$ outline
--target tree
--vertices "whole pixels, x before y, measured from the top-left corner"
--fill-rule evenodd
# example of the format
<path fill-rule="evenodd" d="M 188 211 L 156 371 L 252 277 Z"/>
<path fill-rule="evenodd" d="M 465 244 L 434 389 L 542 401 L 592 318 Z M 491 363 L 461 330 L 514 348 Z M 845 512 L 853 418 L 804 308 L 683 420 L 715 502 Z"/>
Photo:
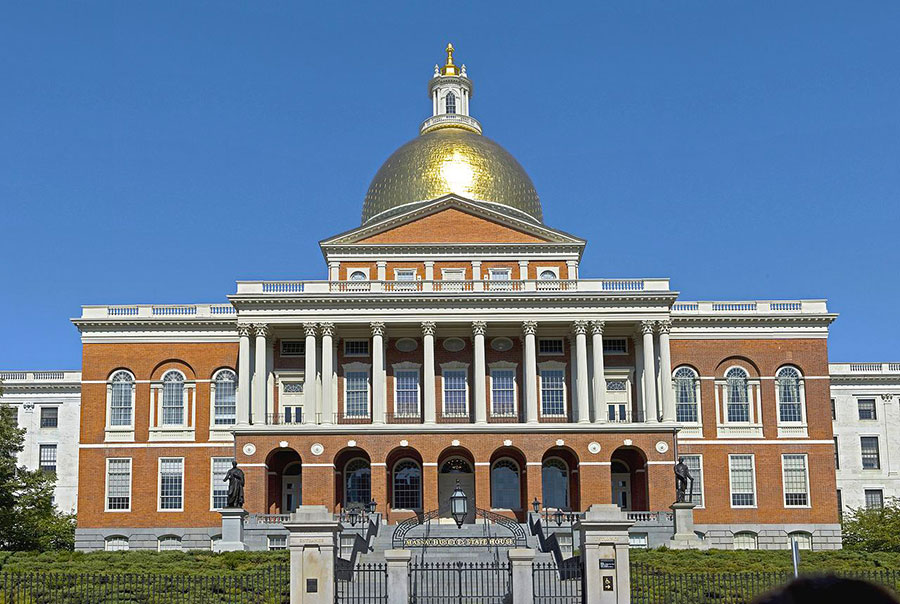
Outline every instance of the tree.
<path fill-rule="evenodd" d="M 870 509 L 862 508 L 852 509 L 844 515 L 843 528 L 843 543 L 846 548 L 860 551 L 875 552 L 900 552 L 900 499 L 892 498 L 884 502 L 883 507 Z"/>
<path fill-rule="evenodd" d="M 17 455 L 23 450 L 25 430 L 17 427 L 15 408 L 0 403 L 0 550 L 30 550 L 71 549 L 74 545 L 74 533 L 75 523 L 73 515 L 60 513 L 53 504 L 53 492 L 55 484 L 55 476 L 39 470 L 30 470 L 17 464 Z"/>

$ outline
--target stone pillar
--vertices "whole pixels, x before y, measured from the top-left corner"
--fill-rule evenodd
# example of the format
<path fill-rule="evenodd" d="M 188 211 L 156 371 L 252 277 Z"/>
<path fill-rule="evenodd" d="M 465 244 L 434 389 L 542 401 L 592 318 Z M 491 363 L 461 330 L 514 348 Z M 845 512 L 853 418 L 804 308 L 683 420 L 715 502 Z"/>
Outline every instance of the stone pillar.
<path fill-rule="evenodd" d="M 268 326 L 264 324 L 256 324 L 254 328 L 255 332 L 255 357 L 253 383 L 253 390 L 251 402 L 252 412 L 252 423 L 262 425 L 266 423 L 267 406 L 266 395 L 267 388 L 266 379 L 266 357 Z"/>
<path fill-rule="evenodd" d="M 387 486 L 387 468 L 385 462 L 371 462 L 370 467 L 370 483 L 371 497 L 375 500 L 382 512 L 385 521 L 390 522 L 390 509 L 388 505 Z"/>
<path fill-rule="evenodd" d="M 567 261 L 567 278 L 570 280 L 574 280 L 578 279 L 578 262 L 575 260 Z"/>
<path fill-rule="evenodd" d="M 532 604 L 534 600 L 534 596 L 532 570 L 533 562 L 536 554 L 534 549 L 516 549 L 507 550 L 507 555 L 510 562 L 511 570 L 511 589 L 512 593 L 511 604 Z"/>
<path fill-rule="evenodd" d="M 387 281 L 386 265 L 386 261 L 378 261 L 376 264 L 377 273 L 376 271 L 376 281 Z"/>
<path fill-rule="evenodd" d="M 341 526 L 325 506 L 299 506 L 284 525 L 289 532 L 288 547 L 290 551 L 290 604 L 334 604 L 334 569 L 336 535 L 340 532 Z"/>
<path fill-rule="evenodd" d="M 482 321 L 474 321 L 472 325 L 474 341 L 474 395 L 473 399 L 475 408 L 474 411 L 475 423 L 480 424 L 487 424 L 486 407 L 486 372 L 485 349 L 485 341 L 486 323 Z"/>
<path fill-rule="evenodd" d="M 537 366 L 536 361 L 536 331 L 537 323 L 534 321 L 526 321 L 522 323 L 525 340 L 525 361 L 524 374 L 525 382 L 524 386 L 526 405 L 526 419 L 527 423 L 538 423 L 538 417 Z"/>
<path fill-rule="evenodd" d="M 318 354 L 317 345 L 317 327 L 315 323 L 304 323 L 305 338 L 304 365 L 304 396 L 303 423 L 308 424 L 316 423 L 317 415 L 320 412 L 317 398 L 316 377 L 317 358 Z"/>
<path fill-rule="evenodd" d="M 592 321 L 591 323 L 593 358 L 593 408 L 594 412 L 593 419 L 594 423 L 601 423 L 606 422 L 608 418 L 608 414 L 606 402 L 606 392 L 607 386 L 605 378 L 605 372 L 603 350 L 603 330 L 605 325 L 603 321 Z"/>
<path fill-rule="evenodd" d="M 584 568 L 583 591 L 585 604 L 631 604 L 630 589 L 629 546 L 628 529 L 633 523 L 616 504 L 594 504 L 585 512 L 585 516 L 575 524 L 575 530 L 579 530 Z"/>
<path fill-rule="evenodd" d="M 588 326 L 588 321 L 579 320 L 574 322 L 573 327 L 575 335 L 576 360 L 577 366 L 576 383 L 578 423 L 590 423 L 589 398 L 588 365 L 587 354 L 587 341 L 586 337 Z"/>
<path fill-rule="evenodd" d="M 372 370 L 372 395 L 373 424 L 384 424 L 386 420 L 386 393 L 384 363 L 385 352 L 384 347 L 384 323 L 378 322 L 371 322 L 372 340 L 372 359 L 373 363 Z"/>
<path fill-rule="evenodd" d="M 242 551 L 247 549 L 244 543 L 243 534 L 243 522 L 248 512 L 241 508 L 225 508 L 220 510 L 222 521 L 222 537 L 215 547 L 215 552 L 238 551 Z"/>
<path fill-rule="evenodd" d="M 339 281 L 340 262 L 336 261 L 331 261 L 328 263 L 329 271 L 329 281 Z"/>
<path fill-rule="evenodd" d="M 386 588 L 388 604 L 408 604 L 409 600 L 409 565 L 411 557 L 411 550 L 405 549 L 393 549 L 384 551 L 384 556 L 386 561 L 387 571 Z"/>
<path fill-rule="evenodd" d="M 434 350 L 434 341 L 435 323 L 430 321 L 426 321 L 421 324 L 423 336 L 423 418 L 425 423 L 432 424 L 436 422 L 436 384 Z"/>
<path fill-rule="evenodd" d="M 658 411 L 656 395 L 656 388 L 654 344 L 653 331 L 654 325 L 652 321 L 644 321 L 641 325 L 642 334 L 643 362 L 643 383 L 644 405 L 647 416 L 645 421 L 652 423 L 658 422 Z"/>
<path fill-rule="evenodd" d="M 322 338 L 321 363 L 322 377 L 322 394 L 320 423 L 325 424 L 332 424 L 334 421 L 333 394 L 334 389 L 333 356 L 333 336 L 334 328 L 333 323 L 320 323 Z"/>
<path fill-rule="evenodd" d="M 518 262 L 519 268 L 519 280 L 528 280 L 528 273 L 529 261 L 525 260 L 521 260 Z"/>
<path fill-rule="evenodd" d="M 663 421 L 675 421 L 675 410 L 674 393 L 672 383 L 672 374 L 670 344 L 670 337 L 671 321 L 661 321 L 657 324 L 659 335 L 660 357 L 660 380 Z"/>
<path fill-rule="evenodd" d="M 250 416 L 250 386 L 251 382 L 250 378 L 251 374 L 250 355 L 250 337 L 251 325 L 238 325 L 239 339 L 239 348 L 238 371 L 236 421 L 238 425 L 248 425 Z"/>
<path fill-rule="evenodd" d="M 693 509 L 697 504 L 690 502 L 683 502 L 681 503 L 673 503 L 670 507 L 674 514 L 674 534 L 667 545 L 671 549 L 708 549 L 708 544 L 704 543 L 696 534 L 694 530 Z"/>

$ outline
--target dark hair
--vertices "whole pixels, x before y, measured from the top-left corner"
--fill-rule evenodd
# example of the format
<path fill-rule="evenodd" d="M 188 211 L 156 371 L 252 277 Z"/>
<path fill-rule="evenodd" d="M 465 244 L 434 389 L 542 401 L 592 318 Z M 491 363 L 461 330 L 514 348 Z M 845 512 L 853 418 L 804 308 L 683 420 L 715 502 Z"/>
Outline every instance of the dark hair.
<path fill-rule="evenodd" d="M 875 584 L 855 579 L 846 579 L 833 576 L 821 576 L 800 578 L 796 579 L 784 586 L 760 596 L 754 600 L 754 604 L 844 604 L 855 601 L 871 604 L 900 604 L 891 592 Z"/>

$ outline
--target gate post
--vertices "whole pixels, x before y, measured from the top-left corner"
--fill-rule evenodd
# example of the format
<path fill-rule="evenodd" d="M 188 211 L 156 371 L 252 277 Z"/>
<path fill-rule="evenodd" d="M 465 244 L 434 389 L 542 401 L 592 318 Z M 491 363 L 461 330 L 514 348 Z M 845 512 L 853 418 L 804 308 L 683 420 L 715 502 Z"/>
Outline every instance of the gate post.
<path fill-rule="evenodd" d="M 335 549 L 336 537 L 342 527 L 325 506 L 299 506 L 283 526 L 289 531 L 290 569 L 290 604 L 333 604 L 335 589 Z"/>
<path fill-rule="evenodd" d="M 628 528 L 634 524 L 616 504 L 593 504 L 585 513 L 584 517 L 574 526 L 579 530 L 581 538 L 581 554 L 583 566 L 583 595 L 585 604 L 631 604 Z"/>
<path fill-rule="evenodd" d="M 536 555 L 534 549 L 510 549 L 507 553 L 511 568 L 511 582 L 512 604 L 532 604 L 534 600 L 533 595 L 533 561 Z"/>
<path fill-rule="evenodd" d="M 409 600 L 409 576 L 410 570 L 409 565 L 411 557 L 411 551 L 403 549 L 393 549 L 385 551 L 384 555 L 387 567 L 387 582 L 386 587 L 388 604 L 408 604 Z"/>

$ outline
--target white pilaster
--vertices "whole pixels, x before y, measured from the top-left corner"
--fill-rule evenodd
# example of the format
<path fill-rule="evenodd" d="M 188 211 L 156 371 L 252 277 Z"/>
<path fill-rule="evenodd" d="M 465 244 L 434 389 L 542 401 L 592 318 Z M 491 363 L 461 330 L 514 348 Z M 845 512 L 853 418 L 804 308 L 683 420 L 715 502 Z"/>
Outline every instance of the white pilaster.
<path fill-rule="evenodd" d="M 647 414 L 646 421 L 652 423 L 658 422 L 658 417 L 659 413 L 657 404 L 656 391 L 656 378 L 654 369 L 655 365 L 654 354 L 654 336 L 653 338 L 654 325 L 654 321 L 643 321 L 641 324 L 642 335 L 643 359 L 643 373 L 644 377 L 643 384 L 645 409 Z"/>
<path fill-rule="evenodd" d="M 385 386 L 384 341 L 384 323 L 378 322 L 372 322 L 370 325 L 372 333 L 372 358 L 373 362 L 372 373 L 373 415 L 373 424 L 384 424 L 386 420 L 386 405 L 385 398 L 386 390 Z"/>
<path fill-rule="evenodd" d="M 304 385 L 304 396 L 303 423 L 308 424 L 316 423 L 317 414 L 320 413 L 317 397 L 316 378 L 316 372 L 318 351 L 317 346 L 317 327 L 315 323 L 305 323 L 303 327 L 305 332 Z"/>
<path fill-rule="evenodd" d="M 421 324 L 423 335 L 423 370 L 424 374 L 423 391 L 423 418 L 425 423 L 432 424 L 436 422 L 436 400 L 435 392 L 436 384 L 434 350 L 434 340 L 435 322 L 426 321 Z"/>
<path fill-rule="evenodd" d="M 332 424 L 334 420 L 333 394 L 334 390 L 334 367 L 333 336 L 334 328 L 333 323 L 320 323 L 322 338 L 321 363 L 322 373 L 321 377 L 322 387 L 322 394 L 320 423 L 325 424 Z"/>
<path fill-rule="evenodd" d="M 590 420 L 589 403 L 589 389 L 588 370 L 587 347 L 587 336 L 588 322 L 583 320 L 573 322 L 573 330 L 575 334 L 575 340 L 577 371 L 576 378 L 577 407 L 578 423 L 588 423 Z"/>
<path fill-rule="evenodd" d="M 237 398 L 236 421 L 238 425 L 245 425 L 249 424 L 250 412 L 250 379 L 251 373 L 250 354 L 250 339 L 251 325 L 238 325 L 239 339 L 238 377 L 237 394 Z"/>
<path fill-rule="evenodd" d="M 251 401 L 251 416 L 253 424 L 265 424 L 267 409 L 266 393 L 267 389 L 266 378 L 266 357 L 268 326 L 264 324 L 255 324 L 254 328 L 255 336 L 255 356 L 253 384 L 253 391 Z"/>
<path fill-rule="evenodd" d="M 332 261 L 328 263 L 329 269 L 329 281 L 339 281 L 340 262 L 336 261 Z"/>
<path fill-rule="evenodd" d="M 529 261 L 525 260 L 525 261 L 518 261 L 519 267 L 519 276 L 520 280 L 524 280 L 528 279 L 528 273 Z"/>
<path fill-rule="evenodd" d="M 486 372 L 485 349 L 485 341 L 486 323 L 483 321 L 474 321 L 472 325 L 474 341 L 474 387 L 475 423 L 479 424 L 483 424 L 487 423 L 486 412 Z"/>
<path fill-rule="evenodd" d="M 591 321 L 593 360 L 593 408 L 594 412 L 593 419 L 594 423 L 603 423 L 607 421 L 606 388 L 605 372 L 603 350 L 603 337 L 604 321 Z"/>
<path fill-rule="evenodd" d="M 481 269 L 482 261 L 471 261 L 472 271 L 472 278 L 474 282 L 474 290 L 479 291 L 483 291 L 484 285 L 482 277 Z"/>
<path fill-rule="evenodd" d="M 376 264 L 377 273 L 376 271 L 376 279 L 379 281 L 387 281 L 386 265 L 386 261 L 378 261 Z"/>
<path fill-rule="evenodd" d="M 671 321 L 660 321 L 657 325 L 659 334 L 660 358 L 660 375 L 662 410 L 663 421 L 675 421 L 675 416 L 674 392 L 671 378 L 672 374 L 670 344 L 670 337 Z"/>
<path fill-rule="evenodd" d="M 568 279 L 572 280 L 574 279 L 578 279 L 578 262 L 574 260 L 569 260 L 571 261 L 567 261 L 567 271 Z"/>
<path fill-rule="evenodd" d="M 523 324 L 523 331 L 525 339 L 525 366 L 524 370 L 525 382 L 524 386 L 526 398 L 526 422 L 536 424 L 538 420 L 537 364 L 536 363 L 536 333 L 537 323 L 534 321 L 525 321 Z"/>

